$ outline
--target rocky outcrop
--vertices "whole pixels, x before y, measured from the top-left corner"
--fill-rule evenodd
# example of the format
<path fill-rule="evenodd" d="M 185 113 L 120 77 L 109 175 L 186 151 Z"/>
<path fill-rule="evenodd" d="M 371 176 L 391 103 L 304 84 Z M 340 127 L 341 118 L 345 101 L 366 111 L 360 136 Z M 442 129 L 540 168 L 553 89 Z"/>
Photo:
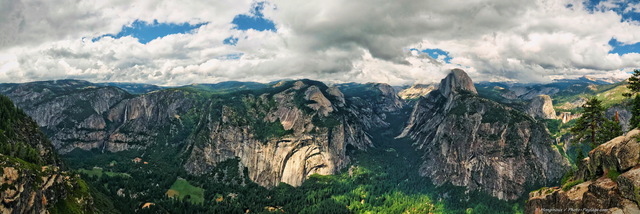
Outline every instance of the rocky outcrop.
<path fill-rule="evenodd" d="M 78 208 L 85 213 L 92 213 L 92 198 L 86 190 L 86 186 L 82 187 L 82 182 L 79 177 L 74 176 L 65 171 L 61 170 L 61 163 L 55 153 L 52 145 L 40 131 L 36 123 L 20 110 L 14 107 L 14 105 L 7 97 L 0 95 L 0 114 L 3 118 L 0 122 L 0 213 L 48 213 L 49 209 L 56 207 L 73 206 Z M 61 213 L 68 212 L 65 210 L 56 210 Z M 65 206 L 56 206 L 61 203 Z"/>
<path fill-rule="evenodd" d="M 625 135 L 613 139 L 597 147 L 589 153 L 588 157 L 582 160 L 578 170 L 563 188 L 544 188 L 530 193 L 529 199 L 525 207 L 527 213 L 539 213 L 545 209 L 572 210 L 576 213 L 587 213 L 591 210 L 598 210 L 604 213 L 640 213 L 640 199 L 639 195 L 640 189 L 640 143 L 636 140 L 640 135 L 640 130 L 635 129 Z M 579 183 L 573 186 L 568 185 L 572 183 Z"/>
<path fill-rule="evenodd" d="M 534 118 L 549 119 L 555 119 L 557 118 L 555 110 L 554 110 L 551 98 L 547 95 L 541 95 L 534 97 L 530 102 L 527 110 L 527 114 Z"/>
<path fill-rule="evenodd" d="M 405 100 L 411 100 L 426 96 L 428 94 L 432 91 L 437 89 L 436 86 L 432 85 L 422 84 L 415 84 L 410 87 L 403 90 L 398 93 L 399 97 Z"/>
<path fill-rule="evenodd" d="M 500 199 L 511 200 L 518 198 L 524 194 L 527 187 L 545 184 L 556 181 L 568 167 L 566 160 L 552 147 L 550 138 L 543 125 L 538 123 L 523 113 L 489 100 L 478 97 L 472 81 L 463 71 L 458 69 L 453 71 L 442 81 L 440 89 L 419 100 L 414 107 L 411 118 L 400 137 L 408 137 L 412 139 L 416 148 L 424 154 L 420 170 L 421 175 L 429 177 L 436 185 L 451 184 L 465 187 L 470 191 L 482 191 Z"/>
<path fill-rule="evenodd" d="M 640 163 L 640 145 L 636 136 L 640 136 L 640 130 L 635 129 L 629 132 L 624 136 L 620 136 L 611 140 L 608 142 L 601 145 L 589 152 L 589 157 L 584 160 L 583 161 L 585 167 L 580 168 L 577 173 L 577 180 L 587 180 L 601 175 L 605 172 L 611 170 L 615 170 L 619 172 L 624 172 L 634 167 Z"/>
<path fill-rule="evenodd" d="M 584 182 L 577 185 L 566 191 L 556 188 L 544 188 L 530 193 L 529 199 L 526 205 L 525 213 L 533 213 L 538 214 L 554 212 L 563 213 L 610 213 L 631 214 L 640 213 L 640 210 L 635 202 L 624 197 L 620 194 L 617 183 L 606 177 L 602 177 L 593 181 Z"/>
<path fill-rule="evenodd" d="M 0 154 L 0 186 L 2 186 L 0 193 L 0 213 L 46 213 L 58 203 L 75 203 L 85 213 L 93 213 L 93 199 L 86 190 L 82 190 L 80 184 L 80 178 L 65 171 L 61 171 L 59 167 L 50 165 L 39 168 L 34 168 L 33 166 L 17 160 L 12 157 Z M 63 213 L 67 210 L 57 210 Z"/>

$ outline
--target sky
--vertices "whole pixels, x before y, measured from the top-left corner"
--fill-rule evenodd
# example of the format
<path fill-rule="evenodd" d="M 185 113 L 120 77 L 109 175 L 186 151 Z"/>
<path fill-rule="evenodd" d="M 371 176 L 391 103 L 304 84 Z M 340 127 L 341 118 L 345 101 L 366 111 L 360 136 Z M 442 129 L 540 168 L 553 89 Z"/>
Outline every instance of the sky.
<path fill-rule="evenodd" d="M 0 0 L 0 82 L 24 82 L 60 79 L 78 79 L 96 82 L 133 82 L 171 86 L 198 83 L 212 83 L 231 80 L 267 82 L 283 79 L 309 78 L 331 83 L 348 82 L 381 82 L 397 85 L 438 82 L 453 68 L 462 68 L 476 81 L 550 82 L 554 79 L 575 78 L 585 75 L 624 78 L 634 69 L 640 68 L 640 1 L 606 0 L 376 0 L 265 0 L 196 0 L 187 2 L 170 0 L 106 1 L 72 0 Z"/>

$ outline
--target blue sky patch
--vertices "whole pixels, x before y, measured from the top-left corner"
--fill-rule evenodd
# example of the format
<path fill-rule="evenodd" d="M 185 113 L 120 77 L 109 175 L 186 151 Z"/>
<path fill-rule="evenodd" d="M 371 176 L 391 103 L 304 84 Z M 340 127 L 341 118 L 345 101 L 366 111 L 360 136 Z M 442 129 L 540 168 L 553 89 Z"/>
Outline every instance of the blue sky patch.
<path fill-rule="evenodd" d="M 208 23 L 201 23 L 192 25 L 188 23 L 159 23 L 156 19 L 151 23 L 144 21 L 139 20 L 135 20 L 131 25 L 127 26 L 123 26 L 120 32 L 116 35 L 110 34 L 106 34 L 92 39 L 92 42 L 95 42 L 99 40 L 104 37 L 111 37 L 117 39 L 126 36 L 131 36 L 138 39 L 139 43 L 146 44 L 151 41 L 168 35 L 175 34 L 182 34 L 189 33 L 193 30 L 207 24 Z"/>
<path fill-rule="evenodd" d="M 640 43 L 630 44 L 626 44 L 626 45 L 618 41 L 614 38 L 613 38 L 607 43 L 613 47 L 613 49 L 608 53 L 614 53 L 619 55 L 623 55 L 629 53 L 640 53 Z"/>
<path fill-rule="evenodd" d="M 231 36 L 232 37 L 229 37 L 223 40 L 223 44 L 235 46 L 237 43 L 239 39 L 235 37 Z"/>
<path fill-rule="evenodd" d="M 264 18 L 263 11 L 265 6 L 265 2 L 259 2 L 255 3 L 252 9 L 248 15 L 244 14 L 240 14 L 234 17 L 232 24 L 236 25 L 235 29 L 243 30 L 247 30 L 252 29 L 259 31 L 277 31 L 274 21 Z"/>
<path fill-rule="evenodd" d="M 595 11 L 601 12 L 609 10 L 613 11 L 622 16 L 622 21 L 627 21 L 631 20 L 636 21 L 640 21 L 640 11 L 633 9 L 625 12 L 629 4 L 633 2 L 638 2 L 634 1 L 625 0 L 621 1 L 601 0 L 588 0 L 583 3 L 586 9 L 591 12 L 597 12 Z M 616 6 L 612 8 L 603 8 L 597 6 L 602 2 L 608 2 Z"/>
<path fill-rule="evenodd" d="M 217 59 L 222 60 L 237 60 L 241 58 L 244 54 L 245 53 L 231 53 L 233 54 L 229 54 L 217 57 Z"/>
<path fill-rule="evenodd" d="M 444 61 L 446 63 L 450 63 L 452 57 L 449 56 L 449 52 L 445 51 L 444 50 L 435 48 L 436 49 L 429 49 L 419 50 L 414 48 L 409 50 L 415 50 L 424 53 L 428 54 L 431 57 L 435 59 L 440 59 Z"/>

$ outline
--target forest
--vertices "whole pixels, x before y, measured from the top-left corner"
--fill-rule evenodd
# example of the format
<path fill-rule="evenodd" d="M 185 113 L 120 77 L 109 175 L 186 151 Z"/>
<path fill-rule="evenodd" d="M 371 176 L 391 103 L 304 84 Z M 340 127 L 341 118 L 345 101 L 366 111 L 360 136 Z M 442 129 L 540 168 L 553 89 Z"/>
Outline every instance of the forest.
<path fill-rule="evenodd" d="M 299 188 L 282 183 L 272 188 L 262 187 L 248 179 L 247 170 L 241 167 L 238 159 L 231 159 L 221 163 L 209 174 L 198 176 L 187 174 L 182 167 L 181 147 L 168 149 L 156 145 L 145 152 L 129 151 L 114 153 L 95 151 L 84 151 L 76 150 L 62 157 L 75 169 L 84 169 L 79 172 L 92 188 L 95 202 L 101 210 L 108 210 L 112 213 L 262 213 L 282 212 L 289 213 L 521 213 L 525 195 L 518 201 L 502 201 L 479 192 L 465 193 L 464 188 L 447 185 L 436 187 L 426 178 L 419 175 L 417 170 L 413 170 L 420 165 L 419 154 L 412 148 L 409 142 L 394 138 L 400 130 L 403 117 L 408 117 L 411 108 L 407 108 L 390 118 L 399 118 L 390 121 L 395 129 L 375 130 L 373 136 L 375 147 L 365 151 L 350 151 L 353 158 L 352 164 L 335 175 L 312 175 Z M 99 176 L 88 174 L 95 166 L 104 172 Z M 203 195 L 198 195 L 198 189 L 202 189 Z"/>

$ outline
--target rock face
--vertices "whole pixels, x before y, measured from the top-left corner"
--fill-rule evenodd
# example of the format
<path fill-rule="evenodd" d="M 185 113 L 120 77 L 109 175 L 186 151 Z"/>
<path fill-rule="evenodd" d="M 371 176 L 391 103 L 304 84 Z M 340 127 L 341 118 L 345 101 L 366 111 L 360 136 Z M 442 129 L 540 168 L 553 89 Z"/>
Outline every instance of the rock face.
<path fill-rule="evenodd" d="M 357 120 L 362 122 L 367 130 L 376 127 L 386 127 L 390 125 L 385 120 L 390 113 L 395 113 L 405 108 L 406 104 L 397 94 L 394 88 L 388 84 L 380 83 L 370 83 L 364 84 L 351 83 L 347 84 L 341 84 L 337 86 L 344 94 L 346 100 L 350 105 L 348 109 L 352 114 L 359 118 Z"/>
<path fill-rule="evenodd" d="M 625 135 L 615 138 L 608 142 L 597 147 L 589 153 L 589 157 L 582 160 L 578 170 L 569 182 L 580 183 L 572 187 L 568 186 L 563 190 L 559 188 L 545 188 L 530 193 L 529 199 L 525 208 L 527 213 L 540 213 L 542 208 L 550 209 L 575 210 L 578 214 L 581 210 L 596 209 L 605 210 L 606 213 L 640 213 L 640 199 L 639 195 L 640 189 L 640 143 L 636 140 L 640 135 L 640 130 L 635 129 Z M 621 173 L 617 177 L 617 172 Z"/>
<path fill-rule="evenodd" d="M 555 110 L 554 110 L 551 98 L 547 95 L 540 95 L 531 99 L 529 106 L 527 110 L 527 114 L 534 118 L 549 119 L 555 119 L 557 118 Z"/>
<path fill-rule="evenodd" d="M 376 97 L 374 107 L 378 109 L 383 112 L 391 112 L 396 111 L 402 108 L 404 104 L 402 100 L 398 97 L 397 93 L 393 87 L 385 83 L 374 83 L 373 85 L 375 89 L 376 89 L 381 93 Z"/>
<path fill-rule="evenodd" d="M 439 90 L 441 94 L 445 97 L 449 97 L 457 91 L 465 91 L 469 92 L 473 94 L 477 94 L 476 89 L 470 77 L 463 70 L 459 69 L 454 69 L 441 81 Z"/>
<path fill-rule="evenodd" d="M 437 89 L 437 87 L 433 85 L 417 84 L 413 85 L 409 88 L 403 90 L 398 93 L 398 96 L 405 100 L 411 100 L 426 96 L 428 94 L 432 91 Z"/>
<path fill-rule="evenodd" d="M 118 88 L 98 86 L 88 82 L 73 80 L 62 80 L 21 84 L 0 85 L 0 91 L 11 99 L 30 116 L 35 120 L 48 136 L 59 153 L 66 153 L 78 148 L 86 150 L 99 149 L 115 152 L 130 149 L 141 149 L 161 138 L 166 139 L 176 135 L 177 129 L 181 128 L 179 116 L 187 113 L 194 105 L 195 97 L 184 91 L 170 89 L 142 95 L 134 96 Z M 173 130 L 173 132 L 158 132 L 159 129 Z"/>
<path fill-rule="evenodd" d="M 46 213 L 59 203 L 67 205 L 75 204 L 82 212 L 89 213 L 93 212 L 92 207 L 92 199 L 88 192 L 82 190 L 80 179 L 61 169 L 59 160 L 51 144 L 33 121 L 20 110 L 16 108 L 7 97 L 0 95 L 0 115 L 2 119 L 0 125 L 0 213 Z M 56 210 L 64 214 L 66 210 Z"/>
<path fill-rule="evenodd" d="M 310 175 L 316 173 L 324 175 L 331 174 L 346 166 L 350 160 L 346 153 L 350 149 L 365 149 L 373 145 L 365 131 L 365 127 L 359 122 L 357 117 L 352 110 L 344 107 L 344 97 L 337 88 L 327 88 L 324 92 L 317 83 L 297 81 L 294 86 L 283 91 L 272 95 L 273 103 L 266 94 L 258 97 L 250 96 L 243 98 L 243 103 L 249 103 L 256 106 L 256 112 L 247 112 L 249 117 L 254 117 L 273 126 L 280 126 L 287 134 L 263 139 L 251 132 L 251 128 L 244 123 L 242 118 L 232 118 L 231 115 L 240 114 L 239 109 L 223 105 L 222 118 L 217 119 L 212 115 L 202 121 L 203 126 L 189 142 L 193 146 L 185 167 L 188 172 L 195 174 L 206 174 L 218 163 L 225 160 L 238 157 L 244 166 L 248 168 L 249 176 L 254 182 L 267 187 L 274 186 L 281 182 L 296 186 L 300 185 Z M 297 96 L 304 96 L 305 104 L 301 106 L 296 101 Z"/>
<path fill-rule="evenodd" d="M 617 113 L 618 122 L 619 120 L 621 127 L 622 125 L 622 130 L 627 130 L 631 129 L 629 123 L 632 115 L 630 110 L 629 109 L 622 106 L 620 106 L 616 105 L 609 108 L 605 111 L 605 115 L 608 119 L 615 118 Z"/>
<path fill-rule="evenodd" d="M 466 187 L 470 191 L 482 191 L 500 199 L 511 200 L 521 197 L 527 187 L 545 184 L 555 181 L 567 169 L 568 164 L 557 150 L 552 149 L 551 140 L 543 125 L 538 123 L 523 113 L 486 99 L 478 97 L 472 81 L 462 70 L 457 69 L 452 71 L 441 83 L 441 87 L 416 103 L 410 120 L 400 137 L 409 137 L 414 140 L 416 148 L 424 153 L 420 173 L 430 178 L 438 186 L 449 182 L 454 185 Z"/>
<path fill-rule="evenodd" d="M 180 149 L 186 158 L 184 168 L 192 174 L 207 174 L 221 161 L 238 157 L 253 181 L 265 186 L 274 186 L 281 182 L 299 186 L 311 173 L 331 174 L 347 165 L 350 160 L 346 152 L 353 149 L 365 149 L 372 146 L 366 130 L 385 125 L 383 112 L 390 112 L 402 108 L 402 102 L 391 87 L 385 84 L 372 84 L 382 96 L 372 99 L 346 98 L 338 87 L 328 87 L 322 83 L 310 80 L 284 81 L 270 88 L 266 87 L 245 91 L 238 90 L 226 91 L 222 88 L 216 88 L 217 94 L 212 95 L 200 86 L 190 86 L 183 88 L 167 89 L 134 96 L 116 87 L 106 87 L 82 81 L 65 80 L 19 84 L 0 84 L 0 92 L 17 101 L 17 105 L 24 108 L 52 138 L 53 143 L 59 152 L 65 153 L 77 148 L 86 150 L 97 149 L 114 152 L 129 150 L 143 150 L 158 146 L 168 149 Z"/>

